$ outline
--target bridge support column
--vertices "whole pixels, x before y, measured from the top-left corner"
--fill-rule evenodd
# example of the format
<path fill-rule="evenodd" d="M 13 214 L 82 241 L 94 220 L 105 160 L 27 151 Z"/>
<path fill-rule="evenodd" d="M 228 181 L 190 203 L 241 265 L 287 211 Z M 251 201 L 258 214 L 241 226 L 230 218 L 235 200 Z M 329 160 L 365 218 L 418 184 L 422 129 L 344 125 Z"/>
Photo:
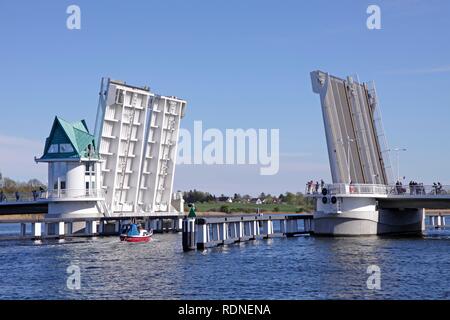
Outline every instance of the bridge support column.
<path fill-rule="evenodd" d="M 240 223 L 239 221 L 237 225 L 238 227 L 238 236 L 240 241 L 246 240 L 244 238 L 244 222 L 240 221 Z"/>
<path fill-rule="evenodd" d="M 20 226 L 20 235 L 21 237 L 25 237 L 26 233 L 26 223 L 21 223 Z"/>
<path fill-rule="evenodd" d="M 211 224 L 209 225 L 208 226 L 208 235 L 210 235 L 210 227 L 211 229 L 211 238 L 212 239 L 209 239 L 213 241 L 218 240 L 218 233 L 217 224 Z"/>
<path fill-rule="evenodd" d="M 273 221 L 271 220 L 267 220 L 263 222 L 263 230 L 264 236 L 268 238 L 272 236 L 273 234 Z"/>
<path fill-rule="evenodd" d="M 219 227 L 219 235 L 221 240 L 225 243 L 228 237 L 228 224 L 225 222 L 218 225 Z"/>
<path fill-rule="evenodd" d="M 163 233 L 164 229 L 163 231 L 163 220 L 161 219 L 156 219 L 155 222 L 155 227 L 154 232 Z"/>
<path fill-rule="evenodd" d="M 59 237 L 60 237 L 60 238 L 65 236 L 65 222 L 58 222 L 57 224 L 56 222 L 56 226 L 55 235 Z"/>
<path fill-rule="evenodd" d="M 280 232 L 283 234 L 287 234 L 288 226 L 287 221 L 285 220 L 280 220 Z"/>
<path fill-rule="evenodd" d="M 114 232 L 117 234 L 121 233 L 120 232 L 121 224 L 120 220 L 118 220 L 114 222 Z"/>
<path fill-rule="evenodd" d="M 252 236 L 252 222 L 250 221 L 245 221 L 244 224 L 244 236 L 247 238 L 251 238 Z"/>
<path fill-rule="evenodd" d="M 87 235 L 92 236 L 97 234 L 97 221 L 86 221 L 85 235 Z"/>
<path fill-rule="evenodd" d="M 144 223 L 144 227 L 146 230 L 150 230 L 151 226 L 150 228 L 150 221 L 149 219 L 145 219 Z"/>
<path fill-rule="evenodd" d="M 99 221 L 98 230 L 100 235 L 104 234 L 105 230 L 105 221 L 101 221 L 103 220 Z"/>
<path fill-rule="evenodd" d="M 150 219 L 149 222 L 149 228 L 153 230 L 155 232 L 156 232 L 157 226 L 157 220 L 155 219 Z"/>
<path fill-rule="evenodd" d="M 40 239 L 42 236 L 42 223 L 38 222 L 34 222 L 36 223 L 32 223 L 32 235 L 34 239 Z"/>
<path fill-rule="evenodd" d="M 259 221 L 253 221 L 253 238 L 256 239 L 260 234 Z"/>
<path fill-rule="evenodd" d="M 304 226 L 304 230 L 302 231 L 308 232 L 312 232 L 314 228 L 313 225 L 314 222 L 313 219 L 305 219 L 303 220 Z"/>

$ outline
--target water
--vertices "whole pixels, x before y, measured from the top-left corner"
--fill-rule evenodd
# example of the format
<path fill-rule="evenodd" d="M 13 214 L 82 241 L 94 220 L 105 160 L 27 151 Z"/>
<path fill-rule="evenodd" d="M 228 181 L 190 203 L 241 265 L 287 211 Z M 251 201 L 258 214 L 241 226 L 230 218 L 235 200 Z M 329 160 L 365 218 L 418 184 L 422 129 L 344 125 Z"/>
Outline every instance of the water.
<path fill-rule="evenodd" d="M 181 234 L 157 234 L 151 243 L 133 244 L 120 242 L 116 237 L 66 240 L 62 243 L 56 241 L 45 241 L 39 244 L 28 241 L 0 241 L 0 299 L 264 299 L 450 299 L 450 281 L 448 275 L 450 268 L 450 231 L 438 231 L 430 230 L 424 238 L 402 238 L 370 237 L 336 238 L 304 237 L 261 240 L 211 249 L 204 252 L 183 252 L 181 246 Z M 367 290 L 367 267 L 374 264 L 381 268 L 381 290 Z M 67 289 L 67 267 L 71 265 L 78 265 L 81 271 L 81 288 L 76 290 Z"/>

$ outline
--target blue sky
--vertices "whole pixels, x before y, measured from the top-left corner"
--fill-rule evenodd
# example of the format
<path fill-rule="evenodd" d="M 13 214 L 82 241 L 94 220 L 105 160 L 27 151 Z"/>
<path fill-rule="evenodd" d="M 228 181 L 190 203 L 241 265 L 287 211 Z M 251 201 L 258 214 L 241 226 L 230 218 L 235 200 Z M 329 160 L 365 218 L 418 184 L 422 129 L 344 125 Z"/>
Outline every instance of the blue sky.
<path fill-rule="evenodd" d="M 33 157 L 39 155 L 55 114 L 72 121 L 85 118 L 93 131 L 99 83 L 103 75 L 138 85 L 148 84 L 157 93 L 182 97 L 188 101 L 188 110 L 181 126 L 191 130 L 194 120 L 203 120 L 203 128 L 280 128 L 280 172 L 274 176 L 259 176 L 259 166 L 225 165 L 221 166 L 179 165 L 174 188 L 184 190 L 194 188 L 219 193 L 245 193 L 302 191 L 307 179 L 330 178 L 319 97 L 312 93 L 309 75 L 311 70 L 321 69 L 342 77 L 357 73 L 362 81 L 374 80 L 377 85 L 389 145 L 405 147 L 409 150 L 401 155 L 401 173 L 408 178 L 429 183 L 437 180 L 450 184 L 449 160 L 450 80 L 450 2 L 445 0 L 419 1 L 255 1 L 251 0 L 203 1 L 10 1 L 0 0 L 0 95 L 0 169 L 4 175 L 23 180 L 34 177 L 46 180 L 46 167 L 33 163 Z M 368 4 L 378 4 L 381 9 L 382 30 L 367 30 L 366 25 Z M 66 9 L 71 3 L 81 7 L 81 30 L 67 30 L 66 25 Z"/>

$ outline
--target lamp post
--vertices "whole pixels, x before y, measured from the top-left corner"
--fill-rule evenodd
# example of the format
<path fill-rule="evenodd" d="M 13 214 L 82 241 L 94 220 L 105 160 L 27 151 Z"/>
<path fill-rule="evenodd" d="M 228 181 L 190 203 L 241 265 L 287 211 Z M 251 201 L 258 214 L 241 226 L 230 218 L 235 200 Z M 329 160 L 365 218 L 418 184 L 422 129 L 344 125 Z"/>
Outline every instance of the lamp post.
<path fill-rule="evenodd" d="M 400 172 L 399 167 L 400 155 L 400 151 L 407 151 L 407 149 L 405 148 L 395 148 L 391 149 L 388 149 L 388 151 L 392 151 L 396 152 L 396 157 L 397 175 L 397 182 L 400 181 Z"/>

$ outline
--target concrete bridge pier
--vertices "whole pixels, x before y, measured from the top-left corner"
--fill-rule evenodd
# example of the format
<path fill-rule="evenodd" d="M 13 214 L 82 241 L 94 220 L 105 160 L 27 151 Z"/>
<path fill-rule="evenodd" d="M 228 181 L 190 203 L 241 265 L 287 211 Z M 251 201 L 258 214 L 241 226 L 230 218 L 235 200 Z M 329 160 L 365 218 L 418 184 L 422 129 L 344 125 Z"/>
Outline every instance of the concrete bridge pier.
<path fill-rule="evenodd" d="M 314 234 L 321 235 L 344 236 L 367 235 L 400 234 L 410 234 L 421 235 L 425 228 L 425 213 L 424 209 L 394 208 L 396 207 L 384 208 L 380 206 L 375 196 L 363 196 L 359 197 L 343 196 L 326 196 L 316 199 L 316 206 L 317 210 L 314 216 Z M 334 198 L 332 202 L 330 198 Z"/>

